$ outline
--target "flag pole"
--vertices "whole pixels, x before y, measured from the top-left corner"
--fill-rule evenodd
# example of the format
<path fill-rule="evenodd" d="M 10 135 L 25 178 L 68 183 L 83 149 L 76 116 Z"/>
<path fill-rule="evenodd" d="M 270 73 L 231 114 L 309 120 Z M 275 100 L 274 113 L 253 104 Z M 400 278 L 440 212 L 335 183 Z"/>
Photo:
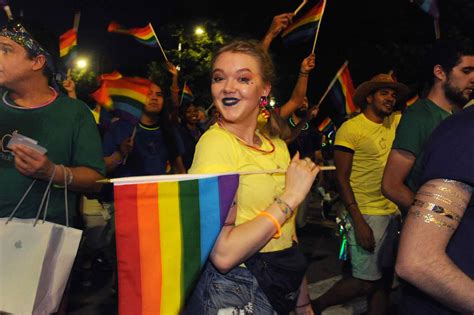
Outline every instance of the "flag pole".
<path fill-rule="evenodd" d="M 6 14 L 8 19 L 11 20 L 13 20 L 13 15 L 11 11 L 10 7 L 7 3 L 6 5 L 3 5 L 3 8 Z"/>
<path fill-rule="evenodd" d="M 324 93 L 320 100 L 316 106 L 320 106 L 323 101 L 331 89 L 342 72 L 347 66 L 348 65 L 348 61 L 346 60 L 342 66 L 340 68 L 330 83 L 328 87 Z"/>
<path fill-rule="evenodd" d="M 80 21 L 80 17 L 81 13 L 79 12 L 77 12 L 74 17 L 74 22 L 73 27 L 74 31 L 78 31 Z"/>
<path fill-rule="evenodd" d="M 326 0 L 322 0 L 324 1 L 323 5 L 323 9 L 321 15 L 321 17 L 318 23 L 318 25 L 315 36 L 312 49 L 312 54 L 314 54 L 316 43 L 318 36 L 320 28 L 320 26 L 322 23 L 322 21 L 325 9 L 326 4 Z"/>
<path fill-rule="evenodd" d="M 434 20 L 433 18 L 434 24 L 435 35 L 436 39 L 440 39 L 441 33 L 440 35 L 440 30 L 439 19 L 435 18 Z"/>
<path fill-rule="evenodd" d="M 307 0 L 303 0 L 302 2 L 298 7 L 293 13 L 293 15 L 296 15 L 302 8 L 307 2 Z"/>
<path fill-rule="evenodd" d="M 125 183 L 129 184 L 136 183 L 144 183 L 153 181 L 164 180 L 170 181 L 174 178 L 177 180 L 182 179 L 183 175 L 181 174 L 175 174 L 171 175 L 166 175 L 144 176 L 127 177 L 117 178 L 107 178 L 95 181 L 98 183 L 114 183 L 121 184 Z M 218 175 L 235 174 L 244 175 L 249 175 L 272 174 L 285 174 L 287 170 L 277 169 L 271 170 L 246 171 L 240 172 L 218 173 L 214 175 Z M 331 171 L 337 168 L 334 166 L 319 166 L 321 171 Z M 214 174 L 199 174 L 202 175 L 212 175 Z"/>
<path fill-rule="evenodd" d="M 184 96 L 184 92 L 186 85 L 187 81 L 185 81 L 183 86 L 180 102 L 179 104 L 181 107 L 182 103 Z"/>
<path fill-rule="evenodd" d="M 165 53 L 157 36 L 151 23 L 149 23 L 149 25 L 151 28 L 154 36 L 157 41 L 158 44 L 167 63 L 168 61 L 168 59 Z"/>

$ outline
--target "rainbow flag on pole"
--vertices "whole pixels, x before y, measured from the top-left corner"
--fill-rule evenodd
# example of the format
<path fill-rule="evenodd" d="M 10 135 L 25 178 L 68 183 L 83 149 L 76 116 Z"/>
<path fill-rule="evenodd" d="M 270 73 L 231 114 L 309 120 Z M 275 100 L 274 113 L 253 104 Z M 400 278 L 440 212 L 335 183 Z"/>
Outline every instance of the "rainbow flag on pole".
<path fill-rule="evenodd" d="M 192 92 L 189 86 L 188 86 L 185 81 L 183 88 L 180 103 L 181 105 L 183 102 L 183 101 L 187 103 L 192 102 L 194 101 L 194 97 Z"/>
<path fill-rule="evenodd" d="M 335 106 L 338 113 L 344 116 L 349 115 L 357 111 L 358 107 L 354 104 L 353 100 L 353 96 L 355 91 L 350 74 L 348 67 L 348 62 L 346 61 L 337 73 L 336 78 L 329 92 L 329 97 L 331 101 Z"/>
<path fill-rule="evenodd" d="M 113 72 L 109 73 L 104 73 L 99 76 L 99 80 L 101 81 L 108 80 L 117 80 L 122 78 L 123 77 L 121 73 L 115 70 Z"/>
<path fill-rule="evenodd" d="M 114 185 L 119 294 L 119 314 L 179 314 L 200 273 L 203 268 L 224 223 L 238 187 L 239 181 L 239 174 L 211 174 L 209 175 L 171 175 L 122 178 L 113 180 Z"/>
<path fill-rule="evenodd" d="M 295 21 L 286 28 L 282 34 L 282 40 L 285 45 L 289 45 L 297 43 L 309 41 L 314 36 L 322 16 L 324 8 L 324 1 L 326 0 L 322 0 L 308 11 L 302 17 Z"/>
<path fill-rule="evenodd" d="M 123 77 L 113 80 L 104 80 L 100 88 L 91 95 L 97 102 L 106 108 L 115 110 L 119 117 L 135 123 L 140 120 L 143 110 L 144 104 L 146 103 L 148 95 L 152 82 L 148 79 L 137 77 Z M 109 103 L 111 99 L 112 104 Z"/>
<path fill-rule="evenodd" d="M 158 42 L 155 34 L 153 28 L 150 23 L 143 27 L 126 29 L 119 24 L 115 22 L 111 22 L 108 27 L 108 32 L 120 33 L 133 36 L 137 41 L 148 46 L 154 47 L 158 47 Z"/>
<path fill-rule="evenodd" d="M 330 117 L 326 117 L 318 126 L 319 133 L 320 132 L 325 132 L 333 123 Z"/>
<path fill-rule="evenodd" d="M 73 49 L 73 48 L 77 46 L 77 34 L 76 30 L 72 29 L 71 29 L 66 32 L 60 36 L 60 57 L 62 58 L 68 55 Z"/>

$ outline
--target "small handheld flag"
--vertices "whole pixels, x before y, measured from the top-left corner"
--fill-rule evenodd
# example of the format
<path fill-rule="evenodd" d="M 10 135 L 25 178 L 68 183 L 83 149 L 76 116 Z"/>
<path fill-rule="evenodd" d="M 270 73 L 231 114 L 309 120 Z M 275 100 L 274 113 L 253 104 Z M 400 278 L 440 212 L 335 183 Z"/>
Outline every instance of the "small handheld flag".
<path fill-rule="evenodd" d="M 185 81 L 183 88 L 180 102 L 180 106 L 183 102 L 183 101 L 187 103 L 192 102 L 194 101 L 194 97 L 192 92 L 189 86 L 188 86 Z"/>
<path fill-rule="evenodd" d="M 60 36 L 60 57 L 63 58 L 70 54 L 77 45 L 77 32 L 75 29 L 71 29 L 66 32 Z"/>
<path fill-rule="evenodd" d="M 133 28 L 127 29 L 123 27 L 119 24 L 115 22 L 111 22 L 108 27 L 108 32 L 119 33 L 133 36 L 137 41 L 145 45 L 153 47 L 158 47 L 158 43 L 155 38 L 153 30 L 148 23 L 146 26 L 138 28 Z"/>
<path fill-rule="evenodd" d="M 358 107 L 354 104 L 353 100 L 353 96 L 355 91 L 350 74 L 348 67 L 348 61 L 345 61 L 338 71 L 326 90 L 318 104 L 321 104 L 328 94 L 331 100 L 335 107 L 338 113 L 344 116 L 349 115 L 357 111 Z"/>
<path fill-rule="evenodd" d="M 98 103 L 106 108 L 115 110 L 118 115 L 122 118 L 128 120 L 133 123 L 137 123 L 140 119 L 142 115 L 144 106 L 147 100 L 148 95 L 152 82 L 145 78 L 133 77 L 123 77 L 116 80 L 104 80 L 100 88 L 91 95 Z"/>
<path fill-rule="evenodd" d="M 122 78 L 123 77 L 121 73 L 117 71 L 114 71 L 110 73 L 104 73 L 99 76 L 100 81 L 109 80 L 117 80 Z"/>
<path fill-rule="evenodd" d="M 324 0 L 322 0 L 316 5 L 307 12 L 302 17 L 295 21 L 287 27 L 281 36 L 282 40 L 285 45 L 290 45 L 299 43 L 304 42 L 308 42 L 312 37 L 319 26 L 323 11 L 324 7 Z"/>
<path fill-rule="evenodd" d="M 108 32 L 120 33 L 133 36 L 137 41 L 148 46 L 155 47 L 159 47 L 161 50 L 164 57 L 166 61 L 169 61 L 154 30 L 150 22 L 146 26 L 139 28 L 132 28 L 128 29 L 124 28 L 119 24 L 112 21 L 108 27 Z"/>

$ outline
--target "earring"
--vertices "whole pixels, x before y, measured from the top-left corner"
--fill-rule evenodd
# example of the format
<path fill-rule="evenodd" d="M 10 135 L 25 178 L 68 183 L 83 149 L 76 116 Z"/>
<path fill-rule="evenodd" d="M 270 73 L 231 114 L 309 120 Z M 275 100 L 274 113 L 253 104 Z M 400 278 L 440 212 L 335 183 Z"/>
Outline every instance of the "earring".
<path fill-rule="evenodd" d="M 261 96 L 259 100 L 259 107 L 261 108 L 265 108 L 268 104 L 268 98 L 265 96 Z"/>
<path fill-rule="evenodd" d="M 259 109 L 260 107 L 259 113 L 257 117 L 257 128 L 261 130 L 262 130 L 265 125 L 267 122 L 270 116 L 270 112 L 268 108 L 267 109 L 268 103 L 268 99 L 266 96 L 262 96 L 259 100 Z"/>

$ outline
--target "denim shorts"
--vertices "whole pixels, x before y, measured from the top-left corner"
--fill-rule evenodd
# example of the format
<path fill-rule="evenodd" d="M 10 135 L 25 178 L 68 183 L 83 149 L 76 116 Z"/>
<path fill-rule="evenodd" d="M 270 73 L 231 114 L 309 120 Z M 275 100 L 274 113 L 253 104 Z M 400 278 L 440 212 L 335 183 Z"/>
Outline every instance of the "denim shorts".
<path fill-rule="evenodd" d="M 208 262 L 198 281 L 198 282 L 188 301 L 184 311 L 186 315 L 196 314 L 227 315 L 242 315 L 246 314 L 277 315 L 264 293 L 259 286 L 255 278 L 246 268 L 240 267 L 236 267 L 224 275 L 217 270 Z"/>

